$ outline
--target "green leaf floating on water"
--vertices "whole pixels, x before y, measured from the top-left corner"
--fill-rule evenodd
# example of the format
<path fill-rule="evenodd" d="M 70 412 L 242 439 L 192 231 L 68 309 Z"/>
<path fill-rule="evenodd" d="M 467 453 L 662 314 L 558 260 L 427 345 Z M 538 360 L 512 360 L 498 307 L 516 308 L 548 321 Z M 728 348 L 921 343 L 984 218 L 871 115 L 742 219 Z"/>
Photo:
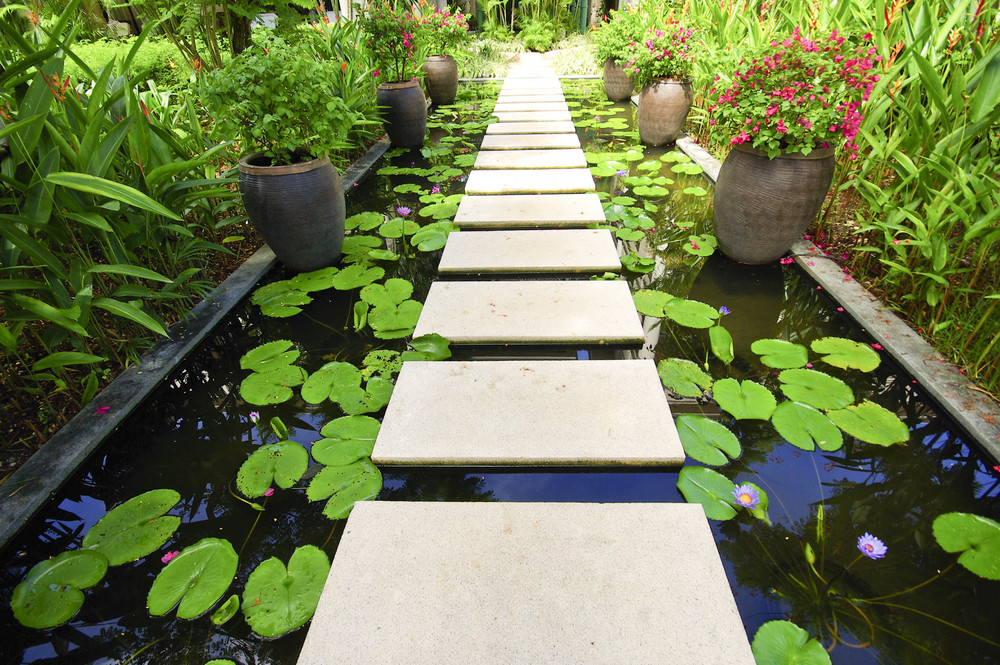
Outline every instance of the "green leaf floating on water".
<path fill-rule="evenodd" d="M 415 246 L 421 251 L 429 252 L 444 248 L 450 233 L 458 231 L 458 227 L 449 221 L 439 221 L 425 226 L 418 231 L 411 239 L 411 245 Z"/>
<path fill-rule="evenodd" d="M 880 358 L 877 352 L 868 345 L 851 340 L 837 337 L 827 337 L 816 340 L 811 343 L 812 350 L 821 355 L 824 362 L 843 369 L 857 369 L 864 372 L 871 372 L 880 365 Z"/>
<path fill-rule="evenodd" d="M 338 272 L 333 281 L 333 286 L 338 290 L 344 291 L 365 286 L 383 278 L 385 274 L 384 268 L 376 267 L 366 268 L 360 265 L 352 265 Z"/>
<path fill-rule="evenodd" d="M 827 411 L 827 415 L 834 423 L 848 434 L 868 443 L 884 446 L 907 442 L 910 437 L 910 432 L 904 423 L 894 414 L 882 407 L 870 401 L 866 400 L 860 404 L 850 406 L 844 409 Z"/>
<path fill-rule="evenodd" d="M 660 160 L 666 163 L 687 163 L 691 161 L 690 157 L 684 153 L 676 150 L 673 150 L 661 155 Z"/>
<path fill-rule="evenodd" d="M 312 302 L 312 298 L 305 292 L 291 290 L 268 299 L 259 303 L 262 314 L 274 318 L 284 318 L 294 316 L 302 311 L 301 306 L 307 305 Z"/>
<path fill-rule="evenodd" d="M 735 435 L 727 428 L 717 421 L 698 415 L 685 414 L 677 417 L 676 426 L 683 447 L 686 454 L 697 461 L 714 466 L 724 465 L 730 461 L 727 457 L 735 459 L 739 457 L 742 451 L 741 445 Z"/>
<path fill-rule="evenodd" d="M 731 502 L 733 491 L 736 487 L 734 483 L 714 470 L 703 467 L 694 467 L 686 466 L 680 469 L 677 487 L 688 503 L 701 503 L 708 518 L 722 521 L 730 519 L 736 515 L 736 511 Z"/>
<path fill-rule="evenodd" d="M 314 443 L 312 447 L 312 455 L 316 461 L 329 466 L 342 466 L 371 455 L 381 422 L 369 416 L 345 416 L 327 423 L 320 432 L 324 438 Z"/>
<path fill-rule="evenodd" d="M 623 228 L 617 228 L 615 231 L 615 236 L 624 241 L 628 241 L 632 242 L 641 240 L 645 237 L 645 233 L 642 231 L 637 229 Z"/>
<path fill-rule="evenodd" d="M 296 548 L 289 560 L 287 568 L 278 558 L 272 557 L 262 562 L 248 577 L 244 591 L 242 609 L 248 624 L 255 633 L 269 639 L 283 635 L 304 625 L 314 614 L 330 568 L 329 559 L 323 551 L 311 544 Z"/>
<path fill-rule="evenodd" d="M 292 288 L 300 291 L 311 292 L 325 290 L 332 288 L 335 276 L 340 270 L 335 267 L 328 267 L 313 271 L 301 273 L 292 278 L 283 281 Z"/>
<path fill-rule="evenodd" d="M 962 552 L 957 562 L 976 575 L 993 580 L 1000 580 L 1000 523 L 988 518 L 968 513 L 953 512 L 938 516 L 933 523 L 933 533 L 939 545 L 949 553 Z"/>
<path fill-rule="evenodd" d="M 183 550 L 162 569 L 155 579 L 147 597 L 147 605 L 151 616 L 163 616 L 177 606 L 177 617 L 183 619 L 195 618 L 205 613 L 221 598 L 232 582 L 238 566 L 238 556 L 229 541 L 216 538 L 205 538 Z"/>
<path fill-rule="evenodd" d="M 379 238 L 365 235 L 353 235 L 345 237 L 343 245 L 342 252 L 345 257 L 349 259 L 352 257 L 357 258 L 355 255 L 365 255 L 372 249 L 381 247 L 383 241 Z"/>
<path fill-rule="evenodd" d="M 683 191 L 684 194 L 700 197 L 706 196 L 708 192 L 705 188 L 698 186 L 692 186 L 690 187 L 686 187 Z"/>
<path fill-rule="evenodd" d="M 404 183 L 406 184 L 401 184 L 394 187 L 393 191 L 397 193 L 423 193 L 425 190 L 419 185 L 412 183 Z"/>
<path fill-rule="evenodd" d="M 385 238 L 392 238 L 396 239 L 405 236 L 411 236 L 420 229 L 420 225 L 412 220 L 400 218 L 396 218 L 385 222 L 379 227 L 379 235 Z"/>
<path fill-rule="evenodd" d="M 203 665 L 238 665 L 234 661 L 227 659 L 214 659 L 207 662 Z"/>
<path fill-rule="evenodd" d="M 359 230 L 366 231 L 374 229 L 381 225 L 384 220 L 384 214 L 377 212 L 369 211 L 353 215 L 345 219 L 345 230 Z M 416 187 L 416 191 L 422 191 L 420 187 L 412 184 L 402 185 L 396 187 L 397 192 L 400 187 Z M 414 190 L 405 190 L 409 192 Z"/>
<path fill-rule="evenodd" d="M 310 404 L 318 404 L 328 398 L 340 405 L 343 411 L 349 415 L 355 415 L 377 411 L 387 404 L 393 388 L 392 383 L 386 378 L 377 376 L 369 379 L 365 389 L 360 388 L 363 377 L 361 371 L 352 364 L 337 361 L 326 364 L 306 379 L 301 391 L 303 399 Z"/>
<path fill-rule="evenodd" d="M 790 621 L 777 620 L 765 623 L 758 630 L 753 640 L 752 649 L 756 665 L 831 665 L 831 658 L 820 642 L 811 638 L 807 632 Z"/>
<path fill-rule="evenodd" d="M 408 336 L 413 332 L 423 307 L 422 303 L 412 300 L 406 300 L 397 307 L 390 305 L 376 307 L 368 313 L 368 322 L 374 331 L 376 337 L 382 339 L 397 339 Z"/>
<path fill-rule="evenodd" d="M 768 367 L 780 369 L 802 368 L 808 361 L 808 350 L 802 345 L 779 339 L 758 339 L 751 344 L 751 351 L 761 356 L 761 362 Z"/>
<path fill-rule="evenodd" d="M 413 286 L 410 281 L 398 278 L 390 278 L 383 284 L 370 284 L 362 288 L 359 295 L 362 300 L 376 307 L 388 305 L 393 306 L 397 305 L 410 297 L 413 292 Z"/>
<path fill-rule="evenodd" d="M 633 251 L 621 257 L 621 263 L 629 271 L 643 274 L 651 272 L 655 269 L 656 261 L 652 258 L 639 256 L 636 252 Z"/>
<path fill-rule="evenodd" d="M 688 240 L 683 246 L 684 251 L 692 255 L 705 257 L 713 255 L 718 245 L 717 239 L 712 234 L 701 234 L 699 235 L 689 235 Z"/>
<path fill-rule="evenodd" d="M 692 163 L 676 163 L 671 168 L 672 172 L 690 175 L 697 175 L 703 173 L 704 169 L 699 165 Z"/>
<path fill-rule="evenodd" d="M 127 500 L 104 515 L 87 533 L 82 542 L 83 547 L 100 552 L 112 567 L 142 558 L 162 546 L 178 528 L 181 521 L 179 517 L 164 515 L 180 501 L 180 494 L 172 489 L 158 489 L 149 491 Z"/>
<path fill-rule="evenodd" d="M 346 518 L 357 501 L 372 499 L 378 495 L 382 487 L 382 477 L 380 472 L 370 459 L 364 458 L 343 466 L 329 466 L 320 471 L 313 479 L 307 489 L 306 495 L 309 501 L 317 501 L 329 499 L 323 511 L 324 516 L 334 520 Z"/>
<path fill-rule="evenodd" d="M 794 368 L 781 371 L 778 376 L 782 393 L 792 401 L 800 402 L 818 409 L 839 409 L 849 406 L 854 400 L 853 392 L 848 385 L 841 380 L 816 370 Z"/>
<path fill-rule="evenodd" d="M 720 407 L 740 420 L 749 419 L 757 419 L 766 420 L 770 418 L 776 407 L 776 400 L 772 393 L 764 386 L 749 380 L 739 381 L 729 378 L 725 378 L 715 382 L 713 386 L 713 397 Z"/>
<path fill-rule="evenodd" d="M 238 595 L 232 594 L 227 601 L 218 607 L 215 612 L 211 615 L 210 619 L 214 625 L 218 626 L 224 624 L 233 618 L 239 610 L 240 600 Z M 230 661 L 211 661 L 214 662 L 232 662 Z"/>
<path fill-rule="evenodd" d="M 672 298 L 666 302 L 663 308 L 664 315 L 683 326 L 700 329 L 709 328 L 714 325 L 720 314 L 714 307 L 698 301 L 680 298 Z"/>
<path fill-rule="evenodd" d="M 664 317 L 664 309 L 667 303 L 675 297 L 663 291 L 645 290 L 640 290 L 633 293 L 633 301 L 638 311 L 643 314 L 660 318 Z"/>
<path fill-rule="evenodd" d="M 637 170 L 641 171 L 658 172 L 662 167 L 662 162 L 658 160 L 649 160 L 639 163 L 636 167 Z"/>
<path fill-rule="evenodd" d="M 240 394 L 246 402 L 256 405 L 264 405 L 281 403 L 291 398 L 293 394 L 291 387 L 301 384 L 306 378 L 306 373 L 302 368 L 289 365 L 270 371 L 262 373 L 255 372 L 243 380 L 240 385 Z"/>
<path fill-rule="evenodd" d="M 431 333 L 412 339 L 409 344 L 413 350 L 403 352 L 401 356 L 401 360 L 406 361 L 418 360 L 429 361 L 443 360 L 451 357 L 450 345 L 450 341 L 437 333 Z"/>
<path fill-rule="evenodd" d="M 255 450 L 241 466 L 237 474 L 236 482 L 238 490 L 247 498 L 256 498 L 264 495 L 274 481 L 283 490 L 292 487 L 302 476 L 308 467 L 308 453 L 302 445 L 288 440 L 278 443 L 261 446 Z"/>
<path fill-rule="evenodd" d="M 36 564 L 13 591 L 11 605 L 15 618 L 23 625 L 31 628 L 44 629 L 55 627 L 69 621 L 83 605 L 84 597 L 82 590 L 97 584 L 104 576 L 108 567 L 108 562 L 104 555 L 97 551 L 85 549 L 65 552 Z"/>
<path fill-rule="evenodd" d="M 634 194 L 648 198 L 660 198 L 665 196 L 670 193 L 666 188 L 658 185 L 638 185 L 631 190 Z"/>
<path fill-rule="evenodd" d="M 771 421 L 778 433 L 791 444 L 804 450 L 811 451 L 817 446 L 823 451 L 836 451 L 843 445 L 843 438 L 840 429 L 825 415 L 812 407 L 792 401 L 785 401 L 778 405 L 771 417 Z"/>
<path fill-rule="evenodd" d="M 458 202 L 451 202 L 446 200 L 441 202 L 422 207 L 419 211 L 420 217 L 430 217 L 436 220 L 442 220 L 451 218 L 457 213 L 458 207 Z"/>
<path fill-rule="evenodd" d="M 732 337 L 728 330 L 720 325 L 716 325 L 709 328 L 710 346 L 713 354 L 720 360 L 727 365 L 733 361 L 735 357 Z"/>
<path fill-rule="evenodd" d="M 301 352 L 292 349 L 293 343 L 287 340 L 277 340 L 259 346 L 252 349 L 242 356 L 240 360 L 240 367 L 245 370 L 264 373 L 289 365 L 299 358 Z"/>
<path fill-rule="evenodd" d="M 664 386 L 674 393 L 686 397 L 701 397 L 706 389 L 711 387 L 713 382 L 712 377 L 705 372 L 695 363 L 686 359 L 670 358 L 662 361 L 657 365 L 658 373 Z"/>

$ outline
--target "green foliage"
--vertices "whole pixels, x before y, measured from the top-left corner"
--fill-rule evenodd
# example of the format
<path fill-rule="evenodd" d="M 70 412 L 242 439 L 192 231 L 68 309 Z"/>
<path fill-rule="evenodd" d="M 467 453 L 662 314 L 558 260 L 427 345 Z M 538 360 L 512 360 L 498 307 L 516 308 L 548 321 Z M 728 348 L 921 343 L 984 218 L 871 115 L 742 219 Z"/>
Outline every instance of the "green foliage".
<path fill-rule="evenodd" d="M 870 401 L 866 400 L 859 404 L 850 406 L 843 409 L 829 411 L 827 415 L 834 423 L 848 434 L 868 443 L 885 446 L 909 441 L 910 433 L 907 427 L 897 416 L 886 409 Z"/>
<path fill-rule="evenodd" d="M 179 57 L 175 45 L 166 39 L 152 36 L 145 39 L 140 48 L 135 51 L 131 61 L 131 69 L 140 80 L 151 79 L 159 89 L 179 91 L 187 87 L 194 72 L 188 62 Z M 137 36 L 121 40 L 101 40 L 89 43 L 82 43 L 74 46 L 74 52 L 92 72 L 96 72 L 113 61 L 120 63 L 126 59 L 138 40 Z M 64 73 L 76 81 L 91 80 L 91 74 L 73 59 L 66 63 Z"/>
<path fill-rule="evenodd" d="M 751 351 L 761 356 L 761 362 L 768 367 L 780 369 L 802 368 L 808 361 L 808 351 L 804 346 L 779 339 L 762 339 L 752 342 Z"/>
<path fill-rule="evenodd" d="M 665 387 L 677 394 L 686 397 L 701 397 L 712 385 L 712 377 L 705 372 L 695 363 L 686 359 L 671 358 L 661 361 L 658 365 L 658 373 Z"/>
<path fill-rule="evenodd" d="M 314 614 L 330 568 L 329 559 L 323 551 L 312 545 L 296 547 L 286 567 L 278 558 L 272 557 L 262 562 L 249 576 L 243 594 L 243 612 L 247 622 L 255 633 L 266 638 L 278 637 L 304 625 Z"/>
<path fill-rule="evenodd" d="M 880 365 L 880 357 L 870 346 L 856 341 L 833 337 L 828 337 L 813 341 L 810 346 L 813 351 L 822 355 L 822 360 L 828 364 L 844 369 L 852 368 L 865 372 L 873 371 Z"/>
<path fill-rule="evenodd" d="M 703 416 L 685 414 L 677 417 L 676 424 L 682 445 L 686 454 L 695 460 L 711 466 L 717 466 L 727 464 L 730 458 L 738 458 L 742 452 L 742 448 L 737 438 L 730 430 L 720 423 Z"/>
<path fill-rule="evenodd" d="M 363 14 L 358 20 L 368 39 L 368 48 L 373 58 L 377 82 L 395 82 L 408 81 L 420 74 L 420 64 L 424 54 L 417 51 L 416 35 L 418 31 L 419 18 L 392 2 L 381 0 L 368 5 Z"/>
<path fill-rule="evenodd" d="M 241 466 L 237 474 L 236 485 L 240 492 L 248 498 L 256 498 L 264 495 L 273 482 L 283 489 L 291 488 L 302 476 L 308 467 L 308 453 L 300 444 L 289 441 L 283 441 L 278 443 L 261 446 L 255 450 Z"/>
<path fill-rule="evenodd" d="M 230 586 L 237 570 L 238 556 L 229 541 L 215 538 L 205 538 L 183 550 L 162 569 L 154 580 L 147 597 L 147 605 L 151 616 L 162 616 L 177 606 L 177 617 L 183 619 L 194 619 L 210 610 Z"/>
<path fill-rule="evenodd" d="M 757 665 L 831 665 L 830 656 L 819 641 L 809 637 L 808 633 L 791 622 L 784 620 L 775 620 L 763 624 L 754 636 L 752 647 L 754 658 Z"/>
<path fill-rule="evenodd" d="M 17 621 L 30 628 L 47 629 L 63 624 L 73 617 L 82 606 L 84 599 L 82 590 L 97 584 L 105 575 L 108 565 L 106 558 L 100 553 L 92 550 L 66 551 L 56 556 L 36 564 L 14 590 L 11 601 L 11 607 Z"/>
<path fill-rule="evenodd" d="M 851 404 L 854 399 L 854 394 L 848 385 L 841 380 L 821 372 L 808 369 L 794 368 L 784 370 L 779 374 L 780 388 L 783 394 L 790 399 L 820 409 L 836 409 L 843 408 Z"/>
<path fill-rule="evenodd" d="M 342 466 L 327 466 L 314 476 L 307 490 L 306 496 L 311 501 L 328 500 L 322 513 L 331 520 L 343 519 L 347 517 L 356 502 L 371 499 L 378 495 L 382 487 L 382 475 L 376 466 L 367 457 Z"/>
<path fill-rule="evenodd" d="M 829 418 L 810 406 L 793 401 L 786 401 L 778 404 L 771 418 L 771 422 L 780 435 L 791 444 L 804 450 L 811 451 L 817 446 L 824 451 L 838 450 L 843 444 L 843 438 L 840 430 Z"/>
<path fill-rule="evenodd" d="M 299 367 L 291 365 L 300 356 L 297 350 L 289 350 L 292 343 L 284 339 L 261 345 L 244 354 L 240 361 L 241 368 L 252 370 L 251 374 L 240 383 L 240 394 L 247 403 L 257 405 L 276 404 L 286 401 L 292 397 L 291 387 L 301 384 L 306 378 L 306 372 Z"/>
<path fill-rule="evenodd" d="M 701 504 L 708 518 L 722 521 L 730 519 L 736 515 L 736 509 L 732 506 L 731 496 L 736 485 L 716 471 L 703 467 L 684 466 L 679 473 L 677 487 L 687 502 Z"/>
<path fill-rule="evenodd" d="M 713 394 L 716 401 L 722 409 L 726 410 L 738 419 L 755 419 L 766 420 L 770 418 L 776 407 L 776 401 L 773 395 L 766 387 L 749 380 L 739 381 L 729 378 L 716 381 L 713 385 Z"/>
<path fill-rule="evenodd" d="M 104 515 L 87 533 L 82 542 L 83 547 L 99 552 L 107 559 L 108 565 L 115 566 L 142 558 L 162 546 L 179 527 L 180 517 L 164 515 L 180 501 L 180 493 L 169 489 L 158 489 L 149 491 L 127 500 Z"/>
<path fill-rule="evenodd" d="M 380 422 L 368 416 L 346 416 L 327 423 L 321 430 L 321 434 L 324 438 L 314 443 L 312 447 L 312 455 L 316 461 L 329 466 L 342 466 L 371 455 L 380 426 Z"/>
<path fill-rule="evenodd" d="M 993 580 L 1000 580 L 1000 524 L 988 518 L 968 513 L 949 513 L 938 516 L 934 521 L 933 526 L 934 536 L 939 545 L 947 552 L 961 552 L 957 562 L 976 575 Z"/>
<path fill-rule="evenodd" d="M 605 20 L 593 34 L 594 50 L 594 58 L 598 66 L 602 67 L 605 61 L 610 58 L 614 60 L 616 65 L 622 66 L 627 62 L 631 45 L 640 41 L 646 29 L 643 13 L 633 11 L 625 11 L 611 10 Z"/>

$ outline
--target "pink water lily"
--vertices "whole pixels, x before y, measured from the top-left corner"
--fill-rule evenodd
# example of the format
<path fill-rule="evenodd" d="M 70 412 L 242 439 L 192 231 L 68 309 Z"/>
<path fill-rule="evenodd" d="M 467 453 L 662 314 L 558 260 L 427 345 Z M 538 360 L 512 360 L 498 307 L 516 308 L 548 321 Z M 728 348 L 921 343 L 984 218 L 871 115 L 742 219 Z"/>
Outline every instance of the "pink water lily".
<path fill-rule="evenodd" d="M 165 564 L 169 563 L 172 560 L 178 556 L 180 552 L 178 551 L 170 551 L 161 557 L 161 562 Z"/>

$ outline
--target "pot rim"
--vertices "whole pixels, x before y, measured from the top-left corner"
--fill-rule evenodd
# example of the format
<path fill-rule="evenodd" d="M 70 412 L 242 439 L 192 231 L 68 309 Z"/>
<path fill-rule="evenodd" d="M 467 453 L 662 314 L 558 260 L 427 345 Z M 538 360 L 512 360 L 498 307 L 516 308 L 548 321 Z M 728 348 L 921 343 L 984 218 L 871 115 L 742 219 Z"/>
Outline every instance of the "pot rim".
<path fill-rule="evenodd" d="M 661 83 L 675 83 L 683 85 L 690 85 L 693 83 L 693 79 L 689 78 L 681 79 L 665 76 L 663 77 L 654 77 L 643 87 L 646 87 Z"/>
<path fill-rule="evenodd" d="M 835 156 L 836 150 L 835 146 L 827 148 L 814 148 L 807 156 L 800 152 L 786 153 L 783 149 L 778 156 L 769 159 L 817 160 Z M 740 144 L 734 144 L 731 148 L 759 156 L 768 157 L 768 153 L 755 148 L 745 143 Z"/>
<path fill-rule="evenodd" d="M 448 54 L 434 54 L 425 56 L 425 61 L 434 59 L 453 60 L 453 56 Z"/>
<path fill-rule="evenodd" d="M 416 78 L 406 81 L 400 81 L 379 83 L 377 87 L 384 90 L 391 90 L 407 88 L 416 86 L 419 87 L 420 83 Z"/>
<path fill-rule="evenodd" d="M 266 151 L 258 151 L 242 156 L 239 162 L 239 172 L 254 175 L 271 175 L 275 176 L 305 173 L 331 164 L 329 156 L 325 154 L 322 158 L 286 165 L 259 165 L 249 163 L 256 157 L 264 155 Z"/>

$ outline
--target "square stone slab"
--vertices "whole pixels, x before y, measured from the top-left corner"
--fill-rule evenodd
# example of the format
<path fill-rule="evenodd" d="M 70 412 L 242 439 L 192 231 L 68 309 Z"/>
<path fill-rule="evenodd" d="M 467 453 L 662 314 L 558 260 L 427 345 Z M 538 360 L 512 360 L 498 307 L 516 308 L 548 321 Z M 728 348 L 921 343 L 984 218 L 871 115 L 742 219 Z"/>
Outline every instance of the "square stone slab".
<path fill-rule="evenodd" d="M 631 503 L 399 502 L 368 501 L 357 504 L 349 518 L 297 665 L 736 665 L 754 665 L 754 658 L 702 506 L 679 503 Z"/>
<path fill-rule="evenodd" d="M 462 229 L 511 228 L 553 228 L 580 227 L 607 222 L 599 196 L 594 193 L 580 194 L 544 194 L 479 196 L 467 195 L 460 201 L 454 222 Z"/>
<path fill-rule="evenodd" d="M 483 231 L 450 234 L 437 269 L 442 274 L 536 273 L 553 272 L 559 273 L 590 272 L 598 273 L 620 271 L 621 265 L 611 231 L 604 229 L 565 229 L 558 230 Z"/>
<path fill-rule="evenodd" d="M 519 111 L 509 112 L 501 110 L 494 110 L 493 115 L 497 117 L 499 121 L 503 123 L 512 122 L 546 122 L 571 121 L 571 116 L 569 110 L 543 111 Z"/>
<path fill-rule="evenodd" d="M 550 73 L 529 77 L 508 77 L 500 90 L 504 92 L 511 92 L 527 90 L 542 90 L 562 92 L 562 87 L 559 79 Z"/>
<path fill-rule="evenodd" d="M 576 134 L 508 134 L 492 134 L 483 137 L 481 150 L 511 150 L 534 149 L 559 149 L 580 148 L 581 144 Z"/>
<path fill-rule="evenodd" d="M 555 93 L 540 91 L 527 91 L 524 93 L 513 93 L 505 94 L 501 93 L 497 98 L 497 104 L 504 103 L 543 102 L 561 102 L 565 103 L 565 98 L 562 92 Z"/>
<path fill-rule="evenodd" d="M 494 108 L 494 114 L 501 112 L 525 112 L 534 111 L 538 112 L 543 111 L 563 111 L 568 112 L 568 106 L 564 101 L 546 102 L 536 102 L 532 101 L 524 102 L 502 102 L 498 101 Z"/>
<path fill-rule="evenodd" d="M 551 169 L 574 168 L 589 168 L 582 149 L 578 148 L 572 149 L 531 149 L 496 151 L 482 150 L 478 153 L 474 168 L 479 169 Z"/>
<path fill-rule="evenodd" d="M 605 281 L 578 280 L 574 281 L 489 281 L 433 282 L 412 336 L 437 333 L 456 344 L 539 344 L 556 343 L 579 344 L 644 344 L 644 332 L 627 283 L 619 280 Z"/>
<path fill-rule="evenodd" d="M 575 125 L 570 121 L 558 121 L 546 122 L 495 122 L 487 126 L 486 134 L 575 134 L 576 130 Z"/>
<path fill-rule="evenodd" d="M 466 181 L 466 194 L 517 194 L 540 193 L 568 193 L 595 192 L 595 187 L 593 178 L 588 168 L 566 168 L 560 169 L 473 170 Z"/>

